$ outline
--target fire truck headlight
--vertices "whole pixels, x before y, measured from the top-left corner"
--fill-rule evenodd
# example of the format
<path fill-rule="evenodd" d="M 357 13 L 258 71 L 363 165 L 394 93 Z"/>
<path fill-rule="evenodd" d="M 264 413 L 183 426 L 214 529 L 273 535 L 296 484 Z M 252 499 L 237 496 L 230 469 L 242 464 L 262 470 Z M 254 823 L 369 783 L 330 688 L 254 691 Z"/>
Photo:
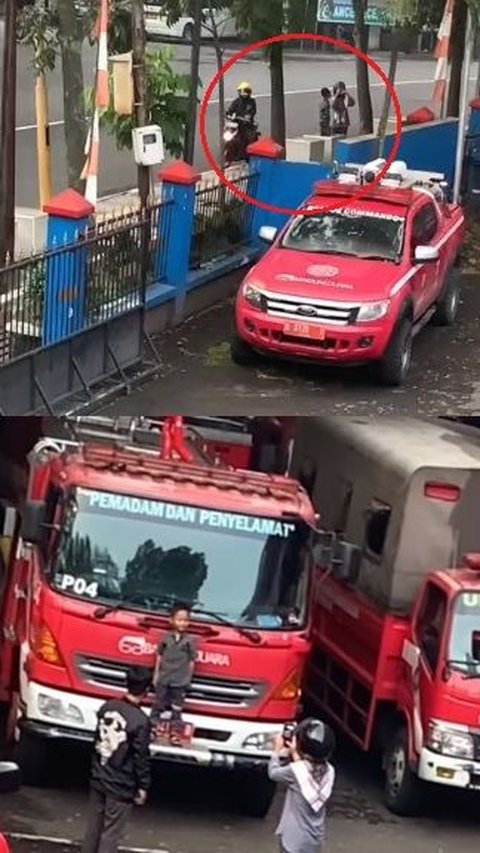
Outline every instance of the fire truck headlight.
<path fill-rule="evenodd" d="M 45 694 L 38 694 L 38 707 L 41 714 L 46 717 L 53 720 L 81 724 L 85 723 L 82 711 L 75 705 L 63 701 L 57 698 L 49 696 Z"/>
<path fill-rule="evenodd" d="M 389 299 L 371 303 L 366 303 L 360 306 L 357 317 L 357 322 L 370 322 L 378 320 L 384 317 L 388 312 L 390 305 L 390 301 Z"/>
<path fill-rule="evenodd" d="M 451 727 L 446 724 L 436 721 L 430 721 L 428 729 L 427 742 L 427 746 L 434 751 L 444 755 L 472 760 L 474 757 L 474 745 L 472 736 L 468 733 Z"/>
<path fill-rule="evenodd" d="M 250 283 L 245 283 L 242 288 L 242 294 L 244 299 L 253 307 L 259 310 L 263 310 L 265 300 L 261 291 L 254 285 Z"/>
<path fill-rule="evenodd" d="M 242 744 L 243 748 L 251 750 L 268 751 L 272 751 L 274 747 L 276 738 L 277 738 L 280 731 L 276 730 L 274 731 L 270 731 L 258 733 L 254 733 L 248 736 Z"/>

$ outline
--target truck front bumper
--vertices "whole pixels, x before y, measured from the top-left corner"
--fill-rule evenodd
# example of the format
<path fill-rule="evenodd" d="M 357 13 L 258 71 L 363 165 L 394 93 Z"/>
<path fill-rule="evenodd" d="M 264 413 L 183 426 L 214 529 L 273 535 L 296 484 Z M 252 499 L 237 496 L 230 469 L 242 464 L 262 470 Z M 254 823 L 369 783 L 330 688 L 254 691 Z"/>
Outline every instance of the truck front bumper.
<path fill-rule="evenodd" d="M 446 756 L 432 751 L 424 747 L 421 752 L 418 770 L 418 777 L 431 783 L 442 784 L 465 789 L 480 790 L 480 762 Z"/>
<path fill-rule="evenodd" d="M 184 713 L 184 720 L 194 726 L 195 735 L 190 747 L 152 744 L 150 748 L 153 759 L 209 767 L 232 769 L 261 770 L 266 767 L 271 753 L 270 744 L 283 728 L 283 724 Z M 92 742 L 97 722 L 97 713 L 104 700 L 98 699 L 67 691 L 63 691 L 30 682 L 23 700 L 23 712 L 18 722 L 19 736 L 23 733 L 56 741 Z M 259 743 L 262 747 L 250 745 L 248 740 Z"/>

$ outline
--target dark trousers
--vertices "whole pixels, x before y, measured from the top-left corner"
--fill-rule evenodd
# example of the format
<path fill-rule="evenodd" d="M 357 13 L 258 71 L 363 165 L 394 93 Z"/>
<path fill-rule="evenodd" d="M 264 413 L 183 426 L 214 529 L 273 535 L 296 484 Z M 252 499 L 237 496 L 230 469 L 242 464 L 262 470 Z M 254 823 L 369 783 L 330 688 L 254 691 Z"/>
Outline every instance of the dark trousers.
<path fill-rule="evenodd" d="M 171 710 L 171 720 L 174 725 L 182 722 L 182 712 L 185 700 L 187 687 L 177 687 L 158 683 L 156 689 L 156 693 L 151 715 L 151 723 L 154 725 L 158 723 L 161 715 L 166 711 Z"/>
<path fill-rule="evenodd" d="M 88 808 L 87 825 L 81 853 L 117 853 L 121 837 L 131 811 L 132 803 L 120 801 L 91 789 Z"/>

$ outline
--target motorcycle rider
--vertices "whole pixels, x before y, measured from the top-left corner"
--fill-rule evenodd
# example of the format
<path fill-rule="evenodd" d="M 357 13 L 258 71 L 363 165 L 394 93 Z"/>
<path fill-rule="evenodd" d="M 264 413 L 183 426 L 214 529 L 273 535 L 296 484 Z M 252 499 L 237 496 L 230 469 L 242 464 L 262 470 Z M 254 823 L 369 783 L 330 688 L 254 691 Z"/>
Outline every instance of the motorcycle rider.
<path fill-rule="evenodd" d="M 228 118 L 234 118 L 238 120 L 239 124 L 239 134 L 241 135 L 242 147 L 246 148 L 250 143 L 256 139 L 256 131 L 255 120 L 257 109 L 256 102 L 252 95 L 252 88 L 250 84 L 244 81 L 237 88 L 237 97 L 233 100 L 228 109 L 226 114 Z"/>

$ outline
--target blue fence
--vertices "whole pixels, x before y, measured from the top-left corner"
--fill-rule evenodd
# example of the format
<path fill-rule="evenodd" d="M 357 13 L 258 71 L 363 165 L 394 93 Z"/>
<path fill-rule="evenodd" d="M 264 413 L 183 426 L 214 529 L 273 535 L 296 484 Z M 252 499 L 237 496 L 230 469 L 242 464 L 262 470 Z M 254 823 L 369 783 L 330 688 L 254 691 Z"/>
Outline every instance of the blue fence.
<path fill-rule="evenodd" d="M 405 161 L 410 168 L 430 170 L 444 173 L 450 186 L 454 183 L 455 154 L 458 130 L 458 119 L 447 119 L 426 124 L 403 128 L 397 159 Z M 379 150 L 378 138 L 372 135 L 336 141 L 334 155 L 340 164 L 348 162 L 364 163 L 376 158 Z M 385 139 L 384 156 L 388 157 L 391 153 L 395 138 L 394 133 L 388 133 Z"/>

